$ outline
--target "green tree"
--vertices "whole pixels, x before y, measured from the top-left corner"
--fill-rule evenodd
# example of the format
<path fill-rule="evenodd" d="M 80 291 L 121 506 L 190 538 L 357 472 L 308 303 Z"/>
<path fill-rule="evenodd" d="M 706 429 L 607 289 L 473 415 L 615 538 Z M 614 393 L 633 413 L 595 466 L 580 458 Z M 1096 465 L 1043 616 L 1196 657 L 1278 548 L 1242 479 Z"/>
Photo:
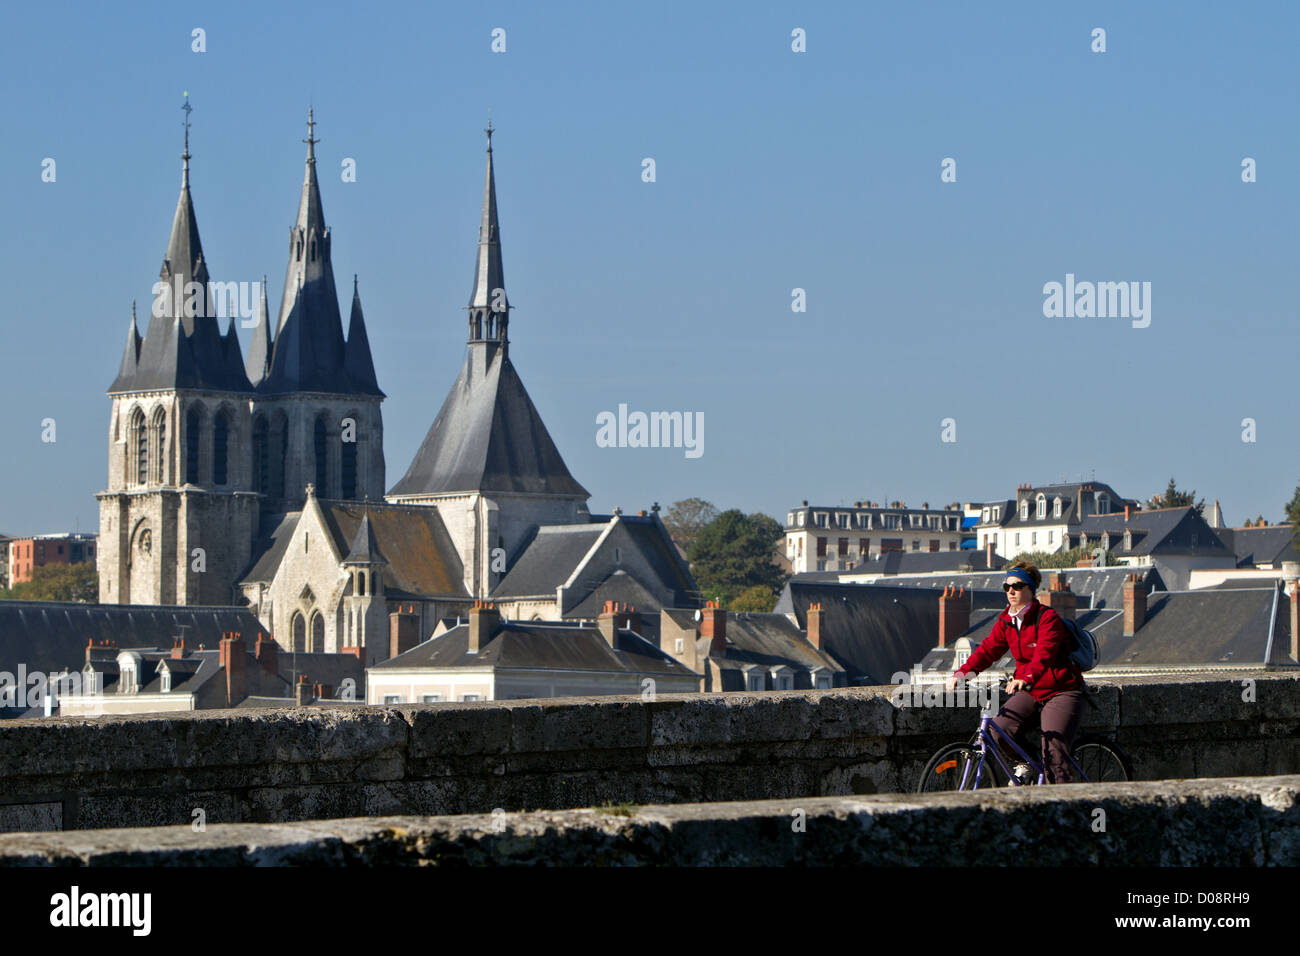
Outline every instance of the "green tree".
<path fill-rule="evenodd" d="M 773 610 L 780 595 L 763 585 L 755 585 L 739 593 L 727 606 L 728 610 L 739 612 L 750 612 L 767 613 Z"/>
<path fill-rule="evenodd" d="M 716 507 L 706 500 L 693 497 L 675 502 L 661 515 L 661 520 L 678 546 L 687 553 L 703 528 L 718 517 L 719 513 Z"/>
<path fill-rule="evenodd" d="M 758 513 L 746 516 L 735 508 L 720 514 L 701 529 L 688 553 L 691 569 L 706 598 L 720 601 L 725 607 L 733 597 L 759 585 L 775 595 L 784 586 L 787 576 L 772 560 L 772 552 L 776 543 L 784 534 L 783 528 L 772 517 Z"/>
<path fill-rule="evenodd" d="M 1033 564 L 1040 569 L 1064 569 L 1076 567 L 1079 561 L 1093 559 L 1093 549 L 1076 548 L 1052 553 L 1040 552 L 1022 552 L 1004 565 L 1004 569 L 1009 568 L 1017 561 L 1023 560 Z M 1104 566 L 1118 566 L 1121 562 L 1107 550 L 1103 555 Z"/>
<path fill-rule="evenodd" d="M 1193 506 L 1197 509 L 1198 514 L 1203 514 L 1205 503 L 1204 497 L 1197 501 L 1195 490 L 1188 492 L 1178 489 L 1174 478 L 1172 476 L 1163 495 L 1155 495 L 1150 498 L 1147 504 L 1148 509 L 1154 509 Z"/>
<path fill-rule="evenodd" d="M 35 601 L 57 601 L 89 603 L 98 601 L 98 576 L 94 563 L 84 562 L 70 565 L 50 564 L 34 568 L 31 581 L 19 583 L 7 591 L 0 591 L 0 599 Z"/>
<path fill-rule="evenodd" d="M 1291 500 L 1284 507 L 1286 518 L 1286 522 L 1291 524 L 1300 532 L 1300 485 L 1298 485 Z"/>

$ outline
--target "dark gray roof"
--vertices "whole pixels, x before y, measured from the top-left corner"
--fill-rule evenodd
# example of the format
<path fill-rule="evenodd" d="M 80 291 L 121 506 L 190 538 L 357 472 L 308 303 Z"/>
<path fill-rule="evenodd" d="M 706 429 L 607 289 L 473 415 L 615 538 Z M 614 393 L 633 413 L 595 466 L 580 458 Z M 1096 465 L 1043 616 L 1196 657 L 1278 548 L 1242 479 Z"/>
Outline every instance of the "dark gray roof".
<path fill-rule="evenodd" d="M 296 222 L 290 231 L 289 259 L 269 369 L 257 386 L 259 394 L 278 394 L 302 391 L 383 396 L 376 383 L 358 298 L 354 291 L 351 334 L 356 344 L 345 343 L 331 259 L 331 232 L 324 219 L 316 169 L 313 143 L 309 143 L 305 174 Z"/>
<path fill-rule="evenodd" d="M 279 675 L 289 686 L 287 693 L 292 693 L 292 686 L 296 681 L 298 675 L 307 674 L 310 683 L 329 685 L 337 695 L 347 679 L 354 681 L 355 692 L 358 699 L 365 700 L 365 667 L 358 657 L 349 653 L 328 653 L 288 652 L 281 650 L 278 654 L 277 666 Z"/>
<path fill-rule="evenodd" d="M 556 526 L 541 526 L 509 569 L 493 593 L 493 598 L 498 600 L 523 597 L 542 596 L 554 597 L 557 588 L 567 580 L 606 529 L 604 524 L 575 524 Z"/>
<path fill-rule="evenodd" d="M 694 673 L 631 630 L 618 631 L 615 649 L 611 648 L 595 626 L 549 622 L 502 621 L 500 631 L 475 654 L 468 653 L 468 625 L 463 624 L 398 656 L 374 665 L 375 669 L 464 667 L 537 668 L 690 676 Z"/>
<path fill-rule="evenodd" d="M 942 587 L 931 590 L 907 587 L 855 584 L 805 583 L 794 580 L 788 583 L 775 608 L 778 613 L 795 613 L 800 628 L 806 630 L 808 605 L 815 601 L 824 607 L 822 647 L 844 667 L 850 684 L 887 684 L 895 673 L 907 671 L 938 642 L 938 605 Z M 1004 597 L 1000 591 L 972 593 L 973 607 L 980 608 L 1005 608 Z"/>
<path fill-rule="evenodd" d="M 629 606 L 645 615 L 651 615 L 662 607 L 651 591 L 636 578 L 621 568 L 609 575 L 579 603 L 563 615 L 566 619 L 581 620 L 591 620 L 599 616 L 606 602 L 611 601 Z"/>
<path fill-rule="evenodd" d="M 291 541 L 301 512 L 294 511 L 279 517 L 279 521 L 268 529 L 264 528 L 261 536 L 253 546 L 251 567 L 241 577 L 241 583 L 269 583 L 273 580 Z"/>
<path fill-rule="evenodd" d="M 1286 561 L 1300 561 L 1300 555 L 1294 547 L 1295 528 L 1292 524 L 1253 528 L 1215 529 L 1218 536 L 1234 553 L 1239 568 L 1262 565 L 1271 565 L 1276 568 Z"/>
<path fill-rule="evenodd" d="M 159 309 L 151 299 L 149 323 L 142 340 L 137 333 L 134 316 L 118 377 L 109 388 L 109 393 L 164 389 L 194 389 L 241 392 L 252 391 L 238 353 L 238 340 L 223 339 L 216 315 L 214 298 L 207 293 L 209 276 L 200 240 L 189 183 L 189 158 L 187 149 L 183 172 L 183 182 L 159 279 L 168 290 L 158 301 Z M 199 283 L 205 291 L 199 316 L 186 316 L 184 288 L 190 282 Z M 177 300 L 174 294 L 178 281 L 182 294 Z"/>
<path fill-rule="evenodd" d="M 1031 528 L 1064 522 L 1073 527 L 1081 522 L 1079 508 L 1081 495 L 1095 502 L 1097 493 L 1107 494 L 1110 508 L 1118 507 L 1121 520 L 1125 504 L 1135 507 L 1137 502 L 1121 497 L 1106 483 L 1095 481 L 1055 484 L 1019 489 L 1016 499 L 1005 503 L 1000 526 L 1008 528 Z M 1042 519 L 1036 518 L 1036 500 L 1041 493 L 1048 503 L 1047 516 Z M 1022 521 L 1019 516 L 1019 503 L 1026 498 L 1030 503 L 1028 518 Z M 1062 513 L 1060 518 L 1054 517 L 1053 501 L 1058 497 L 1062 498 Z M 1090 513 L 1081 520 L 1085 522 L 1094 516 Z"/>
<path fill-rule="evenodd" d="M 726 659 L 730 661 L 759 664 L 769 667 L 783 664 L 799 668 L 825 667 L 835 672 L 844 672 L 844 667 L 829 654 L 814 647 L 795 623 L 785 613 L 734 612 L 726 616 Z"/>
<path fill-rule="evenodd" d="M 59 673 L 65 670 L 78 672 L 85 664 L 88 641 L 112 641 L 121 648 L 171 648 L 175 637 L 184 633 L 188 646 L 216 649 L 224 632 L 241 632 L 248 647 L 253 647 L 259 633 L 267 633 L 248 608 L 85 604 L 56 602 L 0 601 L 0 669 L 15 673 L 21 662 L 29 672 Z M 100 655 L 114 657 L 117 648 Z"/>
<path fill-rule="evenodd" d="M 1193 506 L 1131 512 L 1127 521 L 1123 513 L 1089 516 L 1080 524 L 1080 530 L 1088 535 L 1090 544 L 1098 542 L 1103 532 L 1109 533 L 1111 550 L 1121 554 L 1137 556 L 1148 555 L 1193 554 L 1200 556 L 1230 556 L 1230 551 Z M 1132 547 L 1128 549 L 1123 548 L 1123 534 L 1127 531 L 1131 533 Z"/>
<path fill-rule="evenodd" d="M 1209 666 L 1225 664 L 1292 664 L 1281 634 L 1287 623 L 1277 588 L 1228 590 L 1210 589 L 1149 594 L 1146 622 L 1133 637 L 1123 637 L 1123 614 L 1117 614 L 1093 629 L 1098 639 L 1101 654 L 1099 666 Z"/>
<path fill-rule="evenodd" d="M 498 352 L 480 379 L 473 371 L 472 355 L 468 355 L 458 377 L 403 478 L 390 490 L 389 496 L 415 496 L 459 492 L 513 492 L 589 498 L 589 493 L 571 476 L 511 362 L 506 354 Z"/>

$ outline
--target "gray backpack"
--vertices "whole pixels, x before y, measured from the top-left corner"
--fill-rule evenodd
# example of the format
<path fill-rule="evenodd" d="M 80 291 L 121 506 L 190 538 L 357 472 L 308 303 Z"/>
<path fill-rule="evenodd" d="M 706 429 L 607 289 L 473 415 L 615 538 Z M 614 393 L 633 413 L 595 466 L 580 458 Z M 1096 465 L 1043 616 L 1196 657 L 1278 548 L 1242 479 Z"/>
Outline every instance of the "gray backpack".
<path fill-rule="evenodd" d="M 1088 671 L 1096 665 L 1099 655 L 1099 649 L 1097 641 L 1092 632 L 1079 626 L 1074 620 L 1063 619 L 1066 630 L 1074 638 L 1075 648 L 1068 657 L 1081 671 Z"/>

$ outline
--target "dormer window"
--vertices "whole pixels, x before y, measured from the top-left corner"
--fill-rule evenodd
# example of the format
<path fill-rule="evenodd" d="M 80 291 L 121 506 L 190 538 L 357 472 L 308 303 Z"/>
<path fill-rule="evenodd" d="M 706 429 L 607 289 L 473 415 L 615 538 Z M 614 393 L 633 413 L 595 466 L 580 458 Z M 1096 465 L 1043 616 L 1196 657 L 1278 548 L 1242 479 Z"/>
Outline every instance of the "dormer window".
<path fill-rule="evenodd" d="M 1039 494 L 1036 500 L 1036 517 L 1041 520 L 1046 517 L 1047 508 L 1045 495 Z"/>
<path fill-rule="evenodd" d="M 985 524 L 989 523 L 990 517 L 990 509 L 986 507 L 982 509 L 981 516 L 981 522 Z"/>
<path fill-rule="evenodd" d="M 993 507 L 992 519 L 994 523 L 1000 521 L 1000 506 Z"/>
<path fill-rule="evenodd" d="M 1097 514 L 1106 514 L 1110 513 L 1110 501 L 1108 495 L 1103 493 L 1098 495 L 1096 499 L 1097 503 Z"/>
<path fill-rule="evenodd" d="M 1059 496 L 1054 499 L 1053 506 L 1053 517 L 1057 519 L 1061 518 L 1062 514 L 1062 500 Z"/>
<path fill-rule="evenodd" d="M 171 690 L 171 671 L 164 666 L 160 673 L 161 691 L 168 694 Z"/>
<path fill-rule="evenodd" d="M 1022 521 L 1027 521 L 1028 519 L 1029 504 L 1027 500 L 1020 501 L 1019 510 L 1019 519 Z"/>
<path fill-rule="evenodd" d="M 1123 537 L 1123 547 L 1126 551 L 1132 549 L 1132 539 L 1131 532 L 1125 530 Z"/>
<path fill-rule="evenodd" d="M 827 527 L 828 519 L 827 513 L 818 513 L 815 515 L 817 527 Z"/>
<path fill-rule="evenodd" d="M 849 515 L 846 513 L 837 513 L 836 518 L 837 525 L 839 528 L 846 529 L 849 527 Z"/>

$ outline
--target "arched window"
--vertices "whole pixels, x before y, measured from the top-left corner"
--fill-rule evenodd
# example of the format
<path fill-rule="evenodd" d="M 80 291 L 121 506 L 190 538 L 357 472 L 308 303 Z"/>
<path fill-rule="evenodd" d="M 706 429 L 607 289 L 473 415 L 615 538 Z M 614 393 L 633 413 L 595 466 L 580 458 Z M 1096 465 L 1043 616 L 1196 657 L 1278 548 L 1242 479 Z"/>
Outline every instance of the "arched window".
<path fill-rule="evenodd" d="M 313 238 L 310 243 L 310 261 L 316 261 L 316 240 Z"/>
<path fill-rule="evenodd" d="M 318 612 L 313 615 L 311 623 L 311 642 L 308 650 L 312 653 L 322 653 L 324 650 L 324 617 Z"/>
<path fill-rule="evenodd" d="M 228 473 L 229 414 L 224 410 L 216 416 L 214 421 L 213 438 L 213 483 L 217 485 L 227 485 Z"/>
<path fill-rule="evenodd" d="M 201 410 L 197 407 L 191 407 L 188 411 L 186 417 L 186 437 L 185 482 L 199 484 L 199 465 L 201 433 Z"/>
<path fill-rule="evenodd" d="M 356 576 L 357 588 L 357 595 L 363 597 L 366 595 L 366 572 L 359 571 Z"/>
<path fill-rule="evenodd" d="M 341 496 L 346 499 L 353 499 L 357 497 L 357 445 L 355 439 L 355 429 L 349 437 L 353 440 L 344 440 L 341 444 Z M 354 423 L 357 419 L 357 412 L 348 412 L 348 416 Z"/>
<path fill-rule="evenodd" d="M 330 497 L 327 479 L 328 474 L 327 461 L 328 442 L 326 421 L 323 415 L 317 418 L 314 429 L 315 471 L 315 495 L 320 498 Z"/>
<path fill-rule="evenodd" d="M 1059 519 L 1062 515 L 1062 500 L 1059 496 L 1054 499 L 1053 506 L 1053 517 Z"/>
<path fill-rule="evenodd" d="M 1038 519 L 1042 519 L 1046 517 L 1046 498 L 1044 494 L 1039 494 L 1036 499 L 1037 511 L 1036 516 Z"/>
<path fill-rule="evenodd" d="M 267 420 L 264 416 L 259 415 L 253 422 L 253 473 L 257 491 L 262 494 L 268 494 L 270 486 L 269 427 Z"/>
<path fill-rule="evenodd" d="M 1028 519 L 1028 515 L 1029 505 L 1027 500 L 1022 500 L 1019 506 L 1019 518 L 1022 522 Z"/>
<path fill-rule="evenodd" d="M 135 452 L 135 479 L 138 484 L 146 484 L 148 479 L 148 461 L 149 439 L 143 411 L 136 407 L 132 415 L 131 422 L 131 434 Z"/>
<path fill-rule="evenodd" d="M 154 478 L 157 483 L 162 484 L 166 483 L 167 477 L 166 472 L 167 458 L 165 438 L 166 434 L 166 410 L 160 406 L 155 412 L 152 418 L 151 441 L 154 450 L 155 460 Z"/>
<path fill-rule="evenodd" d="M 292 618 L 291 624 L 292 642 L 292 650 L 295 652 L 303 652 L 305 649 L 306 637 L 306 631 L 305 620 L 301 614 L 295 612 Z"/>

